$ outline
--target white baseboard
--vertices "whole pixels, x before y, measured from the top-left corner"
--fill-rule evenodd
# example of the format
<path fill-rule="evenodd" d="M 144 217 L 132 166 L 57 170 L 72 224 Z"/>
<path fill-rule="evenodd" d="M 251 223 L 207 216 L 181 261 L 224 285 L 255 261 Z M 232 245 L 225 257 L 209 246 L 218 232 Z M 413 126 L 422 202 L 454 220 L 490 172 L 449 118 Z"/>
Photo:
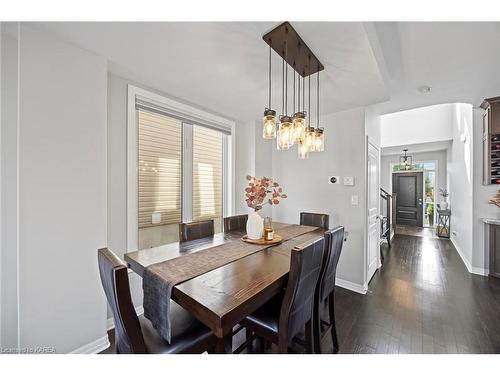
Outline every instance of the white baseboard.
<path fill-rule="evenodd" d="M 336 278 L 336 285 L 345 289 L 346 289 L 362 294 L 366 294 L 367 290 L 365 286 L 347 281 L 342 279 Z"/>
<path fill-rule="evenodd" d="M 107 319 L 107 331 L 114 329 L 114 319 L 115 318 L 111 317 Z M 144 313 L 144 309 L 142 305 L 135 307 L 136 313 L 138 316 L 143 314 Z"/>
<path fill-rule="evenodd" d="M 96 340 L 70 352 L 70 354 L 96 354 L 106 349 L 110 346 L 110 342 L 109 341 L 107 333 L 106 335 Z"/>
<path fill-rule="evenodd" d="M 467 269 L 469 273 L 475 274 L 483 276 L 488 276 L 489 272 L 489 270 L 484 268 L 477 267 L 473 267 L 470 262 L 466 259 L 462 251 L 452 236 L 450 239 L 452 243 L 463 262 Z"/>

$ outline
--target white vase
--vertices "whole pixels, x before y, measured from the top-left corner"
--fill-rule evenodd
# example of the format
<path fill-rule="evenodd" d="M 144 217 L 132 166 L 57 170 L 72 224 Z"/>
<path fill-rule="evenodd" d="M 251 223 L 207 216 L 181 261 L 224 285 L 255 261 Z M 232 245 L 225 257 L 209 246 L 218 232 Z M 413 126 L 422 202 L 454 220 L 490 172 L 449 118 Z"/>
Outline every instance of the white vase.
<path fill-rule="evenodd" d="M 264 226 L 262 217 L 257 213 L 259 212 L 254 212 L 249 215 L 246 226 L 246 229 L 248 238 L 253 240 L 257 240 L 263 237 L 263 234 Z"/>
<path fill-rule="evenodd" d="M 442 210 L 446 210 L 448 207 L 448 202 L 446 201 L 441 201 L 439 204 L 439 208 Z"/>

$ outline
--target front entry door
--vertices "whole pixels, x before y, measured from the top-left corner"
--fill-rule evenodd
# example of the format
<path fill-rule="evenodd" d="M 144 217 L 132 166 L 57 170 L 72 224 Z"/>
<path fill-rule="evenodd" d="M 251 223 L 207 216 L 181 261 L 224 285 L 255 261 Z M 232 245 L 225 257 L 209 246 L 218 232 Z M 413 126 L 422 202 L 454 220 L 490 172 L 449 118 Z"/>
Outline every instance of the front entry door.
<path fill-rule="evenodd" d="M 423 227 L 423 208 L 422 204 L 423 200 L 423 172 L 405 172 L 403 173 L 393 173 L 393 193 L 396 193 L 396 224 Z"/>

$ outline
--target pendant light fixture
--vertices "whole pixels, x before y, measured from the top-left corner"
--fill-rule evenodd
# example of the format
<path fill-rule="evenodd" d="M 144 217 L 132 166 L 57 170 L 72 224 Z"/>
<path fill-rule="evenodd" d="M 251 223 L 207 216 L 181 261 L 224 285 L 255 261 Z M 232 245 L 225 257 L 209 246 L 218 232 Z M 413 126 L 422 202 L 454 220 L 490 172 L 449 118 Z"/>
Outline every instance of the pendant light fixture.
<path fill-rule="evenodd" d="M 324 129 L 319 127 L 320 109 L 320 91 L 319 86 L 320 88 L 319 75 L 319 70 L 317 73 L 317 120 L 316 118 L 317 126 L 315 131 L 314 142 L 314 148 L 315 152 L 320 152 L 324 151 Z"/>
<path fill-rule="evenodd" d="M 269 48 L 269 78 L 268 107 L 266 107 L 264 113 L 262 133 L 264 139 L 272 139 L 276 138 L 276 111 L 271 109 L 271 96 L 272 92 L 271 90 L 272 84 L 271 75 L 272 71 L 271 67 L 271 45 Z"/>
<path fill-rule="evenodd" d="M 324 67 L 289 22 L 284 22 L 263 36 L 264 41 L 269 45 L 269 92 L 268 105 L 264 112 L 262 133 L 264 139 L 276 139 L 277 150 L 287 150 L 295 144 L 297 144 L 299 159 L 308 159 L 309 153 L 324 151 L 324 145 L 325 137 L 324 128 L 320 126 L 319 115 L 320 111 L 319 104 L 320 100 L 319 73 Z M 271 109 L 271 88 L 272 84 L 271 49 L 281 56 L 282 60 L 282 106 L 277 127 L 276 112 Z M 311 75 L 318 73 L 317 80 L 317 110 L 316 127 L 314 127 L 311 117 Z M 289 115 L 288 100 L 288 65 L 293 68 L 293 102 L 292 109 Z M 308 108 L 306 113 L 306 76 L 308 80 Z"/>
<path fill-rule="evenodd" d="M 308 115 L 309 113 L 308 120 L 308 125 L 305 129 L 305 147 L 307 147 L 309 153 L 310 152 L 314 152 L 315 150 L 314 144 L 315 138 L 315 130 L 313 126 L 311 126 L 311 94 L 310 75 L 308 78 Z"/>
<path fill-rule="evenodd" d="M 400 168 L 403 170 L 410 170 L 412 167 L 412 156 L 407 155 L 408 149 L 403 149 L 404 155 L 401 155 L 400 158 Z"/>
<path fill-rule="evenodd" d="M 283 103 L 282 115 L 280 117 L 280 122 L 277 137 L 277 150 L 288 150 L 293 143 L 293 132 L 292 119 L 287 115 L 288 105 L 287 95 L 288 95 L 287 83 L 288 77 L 288 64 L 285 65 L 285 60 L 283 59 Z M 286 49 L 286 41 L 285 43 L 285 51 Z"/>
<path fill-rule="evenodd" d="M 293 137 L 294 143 L 300 144 L 304 140 L 305 132 L 305 118 L 306 116 L 304 112 L 300 110 L 300 77 L 299 75 L 298 84 L 298 101 L 297 112 L 294 113 L 293 118 Z M 295 81 L 295 72 L 294 74 L 294 83 Z M 294 88 L 294 94 L 295 92 L 295 86 Z"/>

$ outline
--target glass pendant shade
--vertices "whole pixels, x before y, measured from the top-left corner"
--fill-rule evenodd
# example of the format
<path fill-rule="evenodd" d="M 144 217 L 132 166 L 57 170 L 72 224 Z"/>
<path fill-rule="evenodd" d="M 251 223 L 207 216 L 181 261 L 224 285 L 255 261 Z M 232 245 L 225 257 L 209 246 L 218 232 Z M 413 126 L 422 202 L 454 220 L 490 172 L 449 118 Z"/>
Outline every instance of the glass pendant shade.
<path fill-rule="evenodd" d="M 308 159 L 309 155 L 309 150 L 306 144 L 305 140 L 301 140 L 303 141 L 299 141 L 298 146 L 298 158 L 301 159 Z"/>
<path fill-rule="evenodd" d="M 276 113 L 275 111 L 270 109 L 266 109 L 264 113 L 263 122 L 262 135 L 264 139 L 272 139 L 276 138 Z"/>
<path fill-rule="evenodd" d="M 306 126 L 305 121 L 305 113 L 301 112 L 298 112 L 294 114 L 292 124 L 293 122 L 293 142 L 297 144 L 304 140 L 305 134 L 305 130 Z"/>
<path fill-rule="evenodd" d="M 277 150 L 288 150 L 293 144 L 293 130 L 292 119 L 288 116 L 281 116 L 278 130 L 277 135 Z"/>
<path fill-rule="evenodd" d="M 305 141 L 304 139 L 305 144 L 308 149 L 308 152 L 315 152 L 315 130 L 314 128 L 309 126 L 310 127 L 306 127 L 305 132 Z"/>
<path fill-rule="evenodd" d="M 316 152 L 323 152 L 324 150 L 324 129 L 322 128 L 317 128 L 315 131 L 314 144 L 314 148 Z"/>

